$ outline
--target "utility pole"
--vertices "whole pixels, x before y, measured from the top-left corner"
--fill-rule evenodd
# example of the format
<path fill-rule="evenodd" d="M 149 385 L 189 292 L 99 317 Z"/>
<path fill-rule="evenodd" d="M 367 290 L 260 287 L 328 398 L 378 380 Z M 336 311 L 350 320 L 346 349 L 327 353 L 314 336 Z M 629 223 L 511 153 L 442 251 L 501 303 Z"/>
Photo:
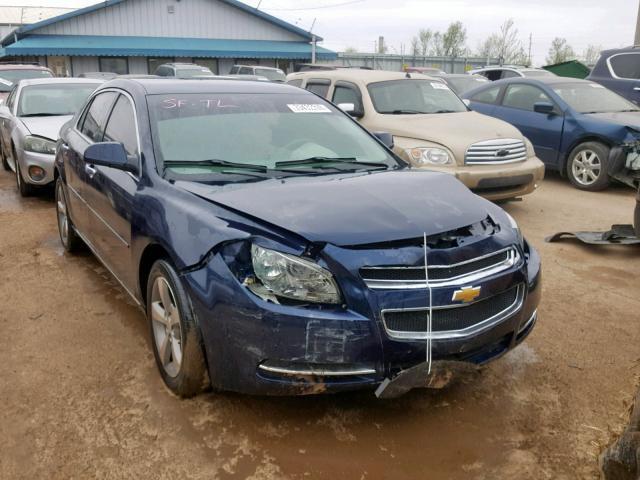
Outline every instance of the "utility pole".
<path fill-rule="evenodd" d="M 529 38 L 529 42 L 528 57 L 528 61 L 529 65 L 527 66 L 532 66 L 532 59 L 531 55 L 532 45 L 532 33 L 530 33 Z"/>
<path fill-rule="evenodd" d="M 636 27 L 635 33 L 634 46 L 640 45 L 640 3 L 639 5 L 638 14 L 637 18 Z"/>
<path fill-rule="evenodd" d="M 314 64 L 316 63 L 316 57 L 317 39 L 315 34 L 312 34 L 311 49 L 312 58 L 311 59 L 311 63 Z M 314 19 L 309 32 L 311 33 L 314 27 L 316 22 L 316 18 L 314 18 Z"/>

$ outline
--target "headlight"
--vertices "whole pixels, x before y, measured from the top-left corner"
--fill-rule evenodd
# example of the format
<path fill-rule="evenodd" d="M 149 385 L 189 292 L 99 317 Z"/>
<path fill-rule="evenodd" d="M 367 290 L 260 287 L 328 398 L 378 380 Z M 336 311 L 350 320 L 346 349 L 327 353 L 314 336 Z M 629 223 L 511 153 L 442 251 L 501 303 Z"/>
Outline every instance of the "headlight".
<path fill-rule="evenodd" d="M 276 296 L 307 302 L 337 304 L 341 303 L 341 297 L 336 284 L 331 273 L 313 262 L 294 256 L 263 248 L 253 243 L 251 250 L 252 262 L 255 276 L 269 292 Z"/>
<path fill-rule="evenodd" d="M 26 136 L 24 143 L 24 149 L 31 152 L 47 154 L 55 154 L 56 148 L 56 142 L 41 137 L 31 136 Z"/>
<path fill-rule="evenodd" d="M 515 232 L 518 239 L 518 243 L 523 249 L 524 247 L 524 240 L 523 235 L 517 223 L 513 217 L 505 211 L 504 212 L 508 219 L 511 227 L 514 231 Z"/>
<path fill-rule="evenodd" d="M 422 147 L 420 148 L 411 148 L 408 152 L 411 159 L 418 164 L 444 165 L 452 163 L 452 159 L 448 152 L 445 149 L 433 147 Z"/>

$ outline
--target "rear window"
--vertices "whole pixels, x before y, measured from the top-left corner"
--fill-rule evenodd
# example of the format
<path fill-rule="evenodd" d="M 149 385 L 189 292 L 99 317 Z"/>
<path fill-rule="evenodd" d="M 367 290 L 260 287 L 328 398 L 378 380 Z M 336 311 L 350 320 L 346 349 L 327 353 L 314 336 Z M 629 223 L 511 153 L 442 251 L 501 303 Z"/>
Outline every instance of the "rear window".
<path fill-rule="evenodd" d="M 615 55 L 609 58 L 609 62 L 614 74 L 618 77 L 629 79 L 640 79 L 640 54 L 629 53 L 627 54 L 621 54 Z"/>
<path fill-rule="evenodd" d="M 0 92 L 9 92 L 14 84 L 23 79 L 44 78 L 54 77 L 50 71 L 42 69 L 16 69 L 14 70 L 0 70 Z"/>

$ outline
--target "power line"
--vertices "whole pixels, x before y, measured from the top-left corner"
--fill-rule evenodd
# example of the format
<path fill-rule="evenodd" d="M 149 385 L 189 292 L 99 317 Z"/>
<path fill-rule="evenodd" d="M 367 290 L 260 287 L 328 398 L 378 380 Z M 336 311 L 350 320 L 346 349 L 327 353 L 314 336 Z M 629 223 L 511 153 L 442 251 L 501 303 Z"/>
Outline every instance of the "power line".
<path fill-rule="evenodd" d="M 363 2 L 366 0 L 352 0 L 344 2 L 321 6 L 301 8 L 267 8 L 268 10 L 273 11 L 302 11 L 323 9 L 344 6 Z"/>

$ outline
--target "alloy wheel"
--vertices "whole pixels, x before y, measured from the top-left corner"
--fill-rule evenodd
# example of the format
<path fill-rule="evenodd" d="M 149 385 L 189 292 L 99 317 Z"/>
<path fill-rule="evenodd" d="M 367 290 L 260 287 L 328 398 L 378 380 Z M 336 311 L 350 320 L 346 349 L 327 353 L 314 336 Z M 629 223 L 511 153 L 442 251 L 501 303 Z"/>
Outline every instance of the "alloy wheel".
<path fill-rule="evenodd" d="M 175 377 L 179 374 L 182 362 L 182 333 L 179 310 L 176 303 L 175 296 L 168 281 L 161 276 L 155 279 L 152 290 L 151 307 L 151 315 L 154 339 L 159 359 L 164 371 L 171 377 Z"/>
<path fill-rule="evenodd" d="M 571 168 L 573 176 L 578 183 L 585 186 L 589 186 L 596 182 L 602 171 L 602 164 L 598 155 L 595 151 L 589 149 L 585 149 L 576 154 L 573 159 Z"/>

